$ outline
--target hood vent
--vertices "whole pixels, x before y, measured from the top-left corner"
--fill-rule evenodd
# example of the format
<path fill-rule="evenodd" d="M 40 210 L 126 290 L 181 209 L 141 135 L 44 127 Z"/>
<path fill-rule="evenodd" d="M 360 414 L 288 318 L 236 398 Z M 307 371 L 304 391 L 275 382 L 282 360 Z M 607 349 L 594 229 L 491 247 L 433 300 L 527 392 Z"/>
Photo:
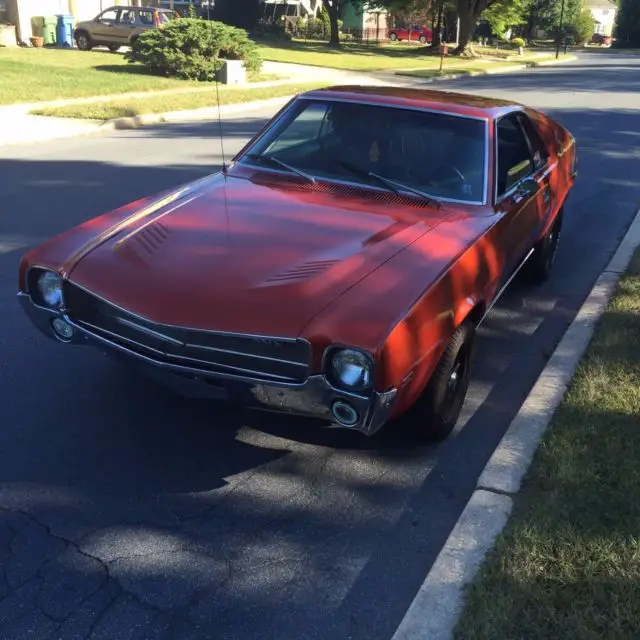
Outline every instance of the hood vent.
<path fill-rule="evenodd" d="M 278 274 L 269 277 L 266 281 L 268 283 L 279 283 L 306 280 L 318 276 L 332 266 L 338 263 L 338 260 L 320 260 L 318 261 L 312 261 L 292 267 Z"/>
<path fill-rule="evenodd" d="M 169 230 L 159 221 L 155 222 L 142 228 L 134 237 L 140 247 L 149 255 L 153 254 L 169 236 Z"/>
<path fill-rule="evenodd" d="M 401 206 L 409 206 L 426 209 L 433 208 L 433 204 L 417 196 L 399 195 L 392 192 L 381 191 L 367 188 L 318 181 L 313 184 L 293 176 L 274 174 L 268 174 L 260 172 L 255 174 L 250 178 L 254 183 L 266 186 L 281 186 L 307 192 L 327 193 L 339 196 L 357 198 L 387 204 Z"/>

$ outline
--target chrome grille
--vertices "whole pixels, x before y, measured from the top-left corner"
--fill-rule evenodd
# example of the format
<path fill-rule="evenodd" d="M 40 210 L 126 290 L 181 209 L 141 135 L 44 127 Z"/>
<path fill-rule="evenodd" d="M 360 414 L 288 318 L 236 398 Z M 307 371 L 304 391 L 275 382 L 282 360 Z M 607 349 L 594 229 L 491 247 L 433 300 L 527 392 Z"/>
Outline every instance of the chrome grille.
<path fill-rule="evenodd" d="M 67 281 L 64 286 L 65 303 L 68 317 L 81 328 L 135 352 L 163 363 L 190 367 L 206 373 L 229 374 L 268 381 L 302 382 L 308 378 L 311 352 L 309 344 L 302 340 L 267 337 L 183 328 L 153 323 L 127 312 Z"/>

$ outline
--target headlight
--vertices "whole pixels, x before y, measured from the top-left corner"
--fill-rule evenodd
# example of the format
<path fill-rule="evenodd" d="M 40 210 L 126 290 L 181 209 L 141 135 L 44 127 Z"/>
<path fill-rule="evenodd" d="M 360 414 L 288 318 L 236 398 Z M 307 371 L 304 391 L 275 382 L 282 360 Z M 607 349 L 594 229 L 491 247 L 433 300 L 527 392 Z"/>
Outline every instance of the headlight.
<path fill-rule="evenodd" d="M 52 308 L 59 308 L 62 304 L 62 278 L 57 274 L 51 271 L 46 271 L 39 275 L 37 282 L 38 291 L 42 299 L 46 305 Z"/>
<path fill-rule="evenodd" d="M 356 350 L 348 349 L 342 349 L 334 353 L 329 362 L 329 375 L 332 382 L 337 386 L 354 391 L 361 391 L 371 386 L 373 377 L 373 367 L 371 359 L 361 352 Z"/>

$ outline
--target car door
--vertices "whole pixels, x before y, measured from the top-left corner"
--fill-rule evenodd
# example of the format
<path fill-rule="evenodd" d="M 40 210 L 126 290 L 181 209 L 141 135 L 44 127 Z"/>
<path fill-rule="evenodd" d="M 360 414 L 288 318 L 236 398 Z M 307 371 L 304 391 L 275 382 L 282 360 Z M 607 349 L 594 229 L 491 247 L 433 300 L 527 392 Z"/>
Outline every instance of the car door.
<path fill-rule="evenodd" d="M 138 22 L 138 10 L 134 8 L 123 8 L 120 13 L 119 19 L 114 29 L 114 42 L 120 45 L 124 46 L 128 45 L 131 37 L 135 33 L 136 28 L 140 26 Z"/>
<path fill-rule="evenodd" d="M 552 181 L 554 167 L 550 163 L 548 148 L 536 124 L 525 112 L 521 112 L 517 117 L 523 129 L 533 157 L 534 169 L 533 179 L 538 183 L 538 222 L 537 227 L 533 228 L 530 242 L 531 246 L 538 238 L 556 204 Z"/>
<path fill-rule="evenodd" d="M 503 116 L 496 121 L 494 133 L 496 140 L 496 193 L 496 212 L 502 219 L 498 225 L 496 243 L 502 258 L 503 269 L 501 284 L 505 283 L 522 263 L 531 248 L 531 240 L 540 227 L 542 213 L 540 209 L 542 200 L 543 184 L 537 180 L 543 172 L 540 164 L 532 150 L 524 128 L 521 112 L 512 112 Z"/>
<path fill-rule="evenodd" d="M 96 44 L 111 43 L 117 42 L 114 38 L 114 31 L 118 22 L 121 10 L 115 8 L 111 8 L 104 11 L 95 18 L 92 28 L 91 38 Z"/>

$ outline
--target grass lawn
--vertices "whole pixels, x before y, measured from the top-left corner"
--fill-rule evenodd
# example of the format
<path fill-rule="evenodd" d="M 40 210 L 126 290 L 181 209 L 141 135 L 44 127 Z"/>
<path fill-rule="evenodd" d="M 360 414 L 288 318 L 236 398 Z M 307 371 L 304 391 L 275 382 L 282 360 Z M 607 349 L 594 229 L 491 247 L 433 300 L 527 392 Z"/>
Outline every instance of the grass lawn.
<path fill-rule="evenodd" d="M 292 63 L 364 72 L 369 71 L 422 70 L 426 72 L 435 73 L 439 69 L 440 57 L 425 47 L 396 45 L 368 46 L 353 44 L 344 44 L 340 50 L 331 49 L 326 43 L 316 41 L 310 42 L 295 41 L 290 43 L 264 44 L 260 47 L 260 53 L 264 60 Z M 467 59 L 455 57 L 447 57 L 444 61 L 443 69 L 449 71 L 465 71 L 485 68 L 489 65 L 501 64 L 493 52 L 490 59 Z M 510 64 L 544 59 L 539 56 L 529 56 L 525 55 L 518 60 L 510 60 Z M 511 55 L 518 52 L 510 51 Z"/>
<path fill-rule="evenodd" d="M 589 348 L 535 458 L 520 494 L 516 498 L 513 516 L 469 592 L 466 607 L 456 630 L 456 640 L 524 638 L 528 640 L 628 638 L 640 638 L 640 253 L 638 249 L 599 325 Z"/>
<path fill-rule="evenodd" d="M 193 86 L 199 83 L 150 75 L 141 66 L 126 63 L 122 54 L 98 51 L 84 52 L 78 50 L 22 48 L 0 48 L 0 104 L 10 104 L 92 96 L 138 91 L 149 91 Z"/>
<path fill-rule="evenodd" d="M 134 99 L 127 99 L 34 109 L 31 114 L 61 117 L 106 120 L 118 117 L 211 107 L 216 105 L 216 93 L 214 87 L 195 92 L 164 95 L 156 95 Z M 327 82 L 321 83 L 311 83 L 289 84 L 258 88 L 238 88 L 219 85 L 220 104 L 234 104 L 287 96 L 308 90 L 327 86 Z"/>

